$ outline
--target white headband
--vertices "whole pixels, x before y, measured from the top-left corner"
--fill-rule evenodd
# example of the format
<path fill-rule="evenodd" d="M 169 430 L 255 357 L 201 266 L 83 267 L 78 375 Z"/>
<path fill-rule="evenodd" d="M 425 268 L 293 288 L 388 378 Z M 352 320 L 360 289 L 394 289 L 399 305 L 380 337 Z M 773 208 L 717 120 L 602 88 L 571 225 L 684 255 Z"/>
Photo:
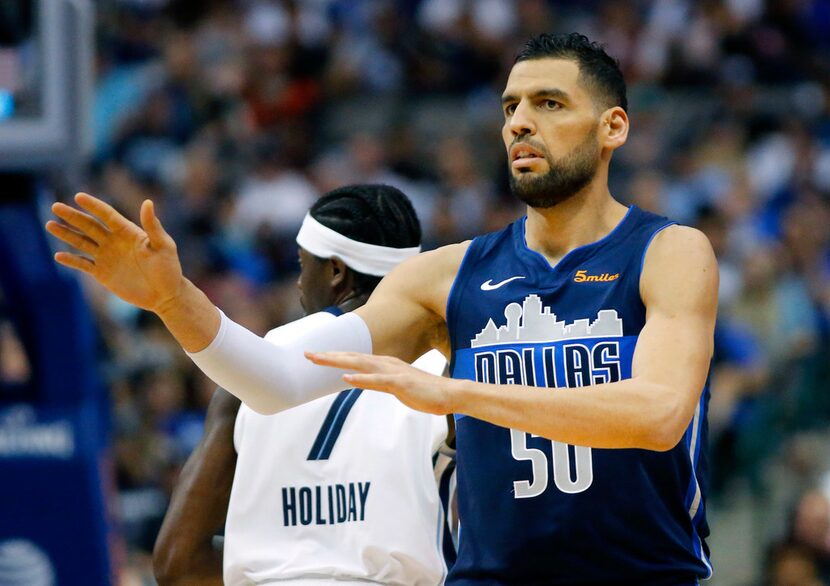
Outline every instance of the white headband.
<path fill-rule="evenodd" d="M 350 268 L 358 272 L 375 276 L 384 276 L 400 263 L 405 260 L 420 253 L 422 247 L 396 248 L 376 245 L 355 241 L 323 225 L 314 219 L 310 214 L 306 214 L 296 239 L 297 244 L 315 256 L 323 258 L 338 257 Z"/>

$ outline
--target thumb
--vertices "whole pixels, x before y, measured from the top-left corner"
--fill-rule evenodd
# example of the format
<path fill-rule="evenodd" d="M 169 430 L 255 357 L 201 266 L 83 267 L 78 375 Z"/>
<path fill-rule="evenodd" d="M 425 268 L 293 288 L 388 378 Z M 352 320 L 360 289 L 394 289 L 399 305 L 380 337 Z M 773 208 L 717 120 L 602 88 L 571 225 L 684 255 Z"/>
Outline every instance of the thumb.
<path fill-rule="evenodd" d="M 141 205 L 140 214 L 140 219 L 142 227 L 149 237 L 150 243 L 153 248 L 169 247 L 173 243 L 172 239 L 167 233 L 155 213 L 153 201 L 149 199 L 145 199 Z"/>

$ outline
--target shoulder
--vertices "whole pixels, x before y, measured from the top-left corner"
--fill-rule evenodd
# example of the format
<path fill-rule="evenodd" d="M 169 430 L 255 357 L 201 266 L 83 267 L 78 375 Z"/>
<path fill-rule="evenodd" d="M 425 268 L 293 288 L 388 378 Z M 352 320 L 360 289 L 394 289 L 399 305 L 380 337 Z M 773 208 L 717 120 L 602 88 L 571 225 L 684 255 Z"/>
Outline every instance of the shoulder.
<path fill-rule="evenodd" d="M 447 245 L 433 250 L 421 253 L 405 261 L 399 265 L 383 280 L 382 284 L 405 286 L 418 285 L 420 289 L 425 284 L 429 284 L 429 289 L 448 280 L 453 281 L 471 241 L 465 242 Z"/>
<path fill-rule="evenodd" d="M 402 263 L 391 272 L 387 278 L 393 277 L 397 280 L 406 281 L 407 278 L 422 282 L 426 278 L 438 279 L 451 285 L 457 275 L 467 253 L 475 241 L 476 245 L 476 255 L 483 254 L 489 249 L 496 246 L 506 238 L 515 237 L 516 230 L 521 230 L 522 222 L 514 222 L 499 230 L 477 236 L 472 240 L 446 245 L 430 251 L 424 252 Z"/>
<path fill-rule="evenodd" d="M 388 307 L 394 306 L 401 311 L 408 305 L 420 307 L 443 320 L 445 313 L 446 302 L 470 241 L 444 246 L 434 250 L 422 253 L 401 263 L 382 280 L 372 295 L 368 304 L 374 306 L 382 302 Z"/>
<path fill-rule="evenodd" d="M 666 262 L 689 261 L 697 263 L 716 265 L 715 257 L 711 244 L 706 236 L 699 230 L 691 227 L 679 225 L 670 225 L 658 232 L 654 237 L 646 253 L 645 259 L 644 270 Z"/>
<path fill-rule="evenodd" d="M 467 241 L 443 246 L 433 250 L 424 252 L 402 263 L 401 268 L 405 268 L 408 264 L 412 266 L 418 266 L 422 268 L 434 267 L 435 269 L 443 271 L 456 271 L 460 265 L 466 252 L 472 241 Z"/>
<path fill-rule="evenodd" d="M 674 297 L 680 300 L 690 297 L 699 297 L 703 300 L 716 300 L 718 284 L 718 267 L 714 252 L 708 238 L 700 231 L 694 228 L 678 225 L 671 225 L 657 233 L 645 254 L 640 284 L 641 296 L 648 307 L 650 300 L 660 299 L 665 296 Z"/>

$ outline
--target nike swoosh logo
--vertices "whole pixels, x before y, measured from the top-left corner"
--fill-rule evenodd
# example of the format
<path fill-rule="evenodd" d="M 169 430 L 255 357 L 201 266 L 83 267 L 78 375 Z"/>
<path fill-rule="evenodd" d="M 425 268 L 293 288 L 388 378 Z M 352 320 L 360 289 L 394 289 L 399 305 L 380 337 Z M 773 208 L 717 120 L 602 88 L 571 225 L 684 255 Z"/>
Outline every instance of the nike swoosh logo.
<path fill-rule="evenodd" d="M 491 279 L 489 279 L 485 282 L 481 284 L 480 288 L 484 291 L 489 291 L 497 289 L 510 282 L 517 279 L 523 279 L 527 277 L 523 276 L 514 276 L 494 284 L 493 284 Z"/>

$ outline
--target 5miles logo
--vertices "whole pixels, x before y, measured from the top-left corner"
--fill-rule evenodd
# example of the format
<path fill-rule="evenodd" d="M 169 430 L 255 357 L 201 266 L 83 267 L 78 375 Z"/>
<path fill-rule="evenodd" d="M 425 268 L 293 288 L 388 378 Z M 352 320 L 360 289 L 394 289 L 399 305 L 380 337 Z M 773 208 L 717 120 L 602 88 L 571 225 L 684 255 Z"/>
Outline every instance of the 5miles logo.
<path fill-rule="evenodd" d="M 619 278 L 619 273 L 612 274 L 608 273 L 604 273 L 597 275 L 590 275 L 587 270 L 578 270 L 575 275 L 573 280 L 578 283 L 587 282 L 606 282 L 613 281 Z"/>

